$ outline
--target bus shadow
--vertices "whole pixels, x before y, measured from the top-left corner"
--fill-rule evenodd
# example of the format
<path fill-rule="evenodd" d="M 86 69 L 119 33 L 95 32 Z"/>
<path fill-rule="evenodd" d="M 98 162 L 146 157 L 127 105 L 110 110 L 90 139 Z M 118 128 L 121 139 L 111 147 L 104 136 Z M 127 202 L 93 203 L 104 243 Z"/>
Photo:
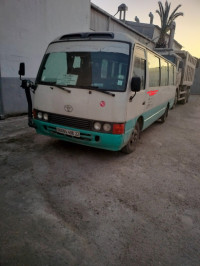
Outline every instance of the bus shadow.
<path fill-rule="evenodd" d="M 140 151 L 141 153 L 144 148 L 145 150 L 145 139 L 147 138 L 151 138 L 151 135 L 155 136 L 154 135 L 156 131 L 157 133 L 157 127 L 163 126 L 162 125 L 161 121 L 156 121 L 156 122 L 146 129 L 141 133 L 141 137 L 137 144 L 136 143 L 136 148 L 134 152 L 127 154 L 121 151 L 113 151 L 91 147 L 79 144 L 69 142 L 61 140 L 55 139 L 51 140 L 51 147 L 57 151 L 59 150 L 59 152 L 64 154 L 68 153 L 70 156 L 74 156 L 78 157 L 83 155 L 87 155 L 89 159 L 89 157 L 99 157 L 104 158 L 107 160 L 113 159 L 122 158 L 125 156 L 133 156 L 139 155 Z"/>
<path fill-rule="evenodd" d="M 109 158 L 117 158 L 125 155 L 120 151 L 112 151 L 101 149 L 96 148 L 69 142 L 60 140 L 54 140 L 52 143 L 52 147 L 55 149 L 60 151 L 60 152 L 72 154 L 76 156 L 86 155 L 89 157 L 104 157 L 108 159 Z"/>

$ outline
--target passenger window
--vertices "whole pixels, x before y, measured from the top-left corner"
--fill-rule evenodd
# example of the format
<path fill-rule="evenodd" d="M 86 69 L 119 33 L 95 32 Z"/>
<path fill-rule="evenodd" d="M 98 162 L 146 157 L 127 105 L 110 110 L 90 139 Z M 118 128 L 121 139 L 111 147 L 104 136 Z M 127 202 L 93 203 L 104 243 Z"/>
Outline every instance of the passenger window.
<path fill-rule="evenodd" d="M 176 67 L 173 67 L 173 72 L 174 70 L 173 74 L 174 78 L 174 86 L 176 84 L 177 72 Z"/>
<path fill-rule="evenodd" d="M 174 85 L 174 66 L 170 64 L 169 65 L 169 85 Z"/>
<path fill-rule="evenodd" d="M 168 64 L 165 60 L 161 59 L 160 63 L 161 61 L 161 86 L 167 86 L 168 84 L 168 77 L 169 79 L 168 70 Z"/>
<path fill-rule="evenodd" d="M 160 65 L 159 61 L 160 61 L 158 57 L 155 55 L 149 52 L 148 53 L 148 61 L 149 77 L 149 87 L 155 87 L 159 86 L 160 82 Z"/>
<path fill-rule="evenodd" d="M 146 77 L 146 63 L 145 50 L 141 48 L 137 47 L 135 49 L 134 55 L 135 54 L 133 69 L 133 77 L 140 77 L 141 79 L 141 89 L 145 89 Z"/>

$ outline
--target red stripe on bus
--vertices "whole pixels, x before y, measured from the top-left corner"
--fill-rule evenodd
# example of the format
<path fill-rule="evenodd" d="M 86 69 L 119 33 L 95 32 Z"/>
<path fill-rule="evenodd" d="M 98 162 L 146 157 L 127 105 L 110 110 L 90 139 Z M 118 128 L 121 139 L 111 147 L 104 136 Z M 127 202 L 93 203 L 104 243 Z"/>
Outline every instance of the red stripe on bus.
<path fill-rule="evenodd" d="M 148 91 L 147 93 L 149 96 L 153 96 L 153 95 L 157 94 L 158 90 L 153 90 L 155 91 L 150 90 L 152 91 Z"/>

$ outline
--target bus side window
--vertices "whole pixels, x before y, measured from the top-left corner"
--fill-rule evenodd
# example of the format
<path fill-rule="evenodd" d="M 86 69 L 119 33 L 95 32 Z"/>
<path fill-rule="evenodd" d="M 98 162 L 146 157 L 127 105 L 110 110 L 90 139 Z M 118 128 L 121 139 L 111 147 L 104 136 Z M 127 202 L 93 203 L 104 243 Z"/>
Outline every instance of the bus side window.
<path fill-rule="evenodd" d="M 158 57 L 152 53 L 150 52 L 148 52 L 148 61 L 149 77 L 149 87 L 155 87 L 160 86 L 160 61 Z"/>
<path fill-rule="evenodd" d="M 146 73 L 146 64 L 145 53 L 144 49 L 137 47 L 135 49 L 134 55 L 135 54 L 133 69 L 133 77 L 140 77 L 141 79 L 141 89 L 145 90 Z"/>
<path fill-rule="evenodd" d="M 175 84 L 174 81 L 174 66 L 170 64 L 169 65 L 169 85 L 174 85 Z"/>
<path fill-rule="evenodd" d="M 169 76 L 168 71 L 168 64 L 165 60 L 161 59 L 160 58 L 161 70 L 161 84 L 159 85 L 164 86 L 168 86 Z M 169 84 L 169 85 L 173 85 L 171 84 Z"/>

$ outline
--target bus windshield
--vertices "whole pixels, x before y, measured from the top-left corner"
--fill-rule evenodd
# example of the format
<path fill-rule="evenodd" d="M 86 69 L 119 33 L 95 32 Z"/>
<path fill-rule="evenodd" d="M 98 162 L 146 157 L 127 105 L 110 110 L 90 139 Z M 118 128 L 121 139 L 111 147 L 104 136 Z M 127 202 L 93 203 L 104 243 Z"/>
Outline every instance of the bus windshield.
<path fill-rule="evenodd" d="M 52 52 L 46 54 L 43 60 L 36 82 L 39 84 L 53 85 L 57 85 L 69 87 L 86 88 L 90 88 L 94 87 L 100 90 L 115 91 L 125 91 L 128 75 L 129 59 L 129 55 L 118 51 L 82 51 L 84 52 L 78 51 L 58 51 Z"/>

